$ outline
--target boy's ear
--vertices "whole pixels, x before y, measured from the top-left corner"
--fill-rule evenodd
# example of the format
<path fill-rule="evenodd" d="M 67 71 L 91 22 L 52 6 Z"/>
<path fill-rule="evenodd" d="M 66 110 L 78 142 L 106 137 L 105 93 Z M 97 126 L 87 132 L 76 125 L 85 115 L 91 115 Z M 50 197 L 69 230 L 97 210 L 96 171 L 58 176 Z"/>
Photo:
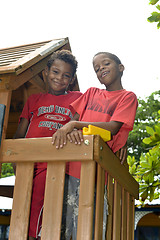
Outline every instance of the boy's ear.
<path fill-rule="evenodd" d="M 49 70 L 47 65 L 44 70 L 44 73 L 47 77 L 48 76 L 48 72 Z"/>
<path fill-rule="evenodd" d="M 70 84 L 73 84 L 76 78 L 75 74 L 70 81 L 69 85 Z"/>
<path fill-rule="evenodd" d="M 123 64 L 119 64 L 119 71 L 121 72 L 125 71 L 123 70 L 125 69 Z"/>

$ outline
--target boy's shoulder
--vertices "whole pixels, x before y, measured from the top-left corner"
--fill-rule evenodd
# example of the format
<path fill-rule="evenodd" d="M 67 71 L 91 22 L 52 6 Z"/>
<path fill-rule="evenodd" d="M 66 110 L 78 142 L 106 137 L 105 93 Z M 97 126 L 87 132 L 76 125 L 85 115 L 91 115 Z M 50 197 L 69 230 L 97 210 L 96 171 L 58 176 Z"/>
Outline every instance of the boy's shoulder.
<path fill-rule="evenodd" d="M 122 93 L 123 95 L 133 97 L 133 98 L 137 98 L 136 94 L 132 91 L 129 91 L 124 89 L 124 91 Z"/>
<path fill-rule="evenodd" d="M 28 97 L 29 102 L 31 100 L 35 100 L 35 101 L 44 95 L 44 93 L 40 93 L 42 92 L 38 93 L 32 94 Z"/>
<path fill-rule="evenodd" d="M 67 91 L 68 95 L 74 96 L 78 96 L 77 97 L 82 95 L 83 94 L 79 91 Z"/>
<path fill-rule="evenodd" d="M 67 93 L 72 94 L 81 94 L 79 95 L 83 94 L 79 91 L 67 91 Z"/>

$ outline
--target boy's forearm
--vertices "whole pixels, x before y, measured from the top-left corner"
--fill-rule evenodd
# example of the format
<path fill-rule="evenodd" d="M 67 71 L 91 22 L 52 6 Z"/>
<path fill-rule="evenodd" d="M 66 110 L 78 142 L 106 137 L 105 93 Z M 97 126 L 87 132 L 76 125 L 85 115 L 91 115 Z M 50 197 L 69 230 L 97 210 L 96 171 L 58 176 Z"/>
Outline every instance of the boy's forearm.
<path fill-rule="evenodd" d="M 78 129 L 82 129 L 84 127 L 88 127 L 88 125 L 93 125 L 97 127 L 98 127 L 111 131 L 112 136 L 113 135 L 117 134 L 117 133 L 123 124 L 124 123 L 114 121 L 108 122 L 89 122 L 77 121 L 73 121 L 74 128 Z"/>

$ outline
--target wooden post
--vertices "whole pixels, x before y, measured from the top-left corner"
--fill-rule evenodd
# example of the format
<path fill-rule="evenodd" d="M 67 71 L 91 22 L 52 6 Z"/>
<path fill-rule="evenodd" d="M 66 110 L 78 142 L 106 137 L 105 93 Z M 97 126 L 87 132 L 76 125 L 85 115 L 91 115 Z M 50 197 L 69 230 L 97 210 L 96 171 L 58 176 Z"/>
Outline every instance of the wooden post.
<path fill-rule="evenodd" d="M 94 201 L 95 181 L 95 169 L 96 163 L 93 161 L 89 162 L 83 162 L 81 165 L 81 170 L 80 185 L 79 204 L 78 226 L 77 235 L 77 240 L 92 240 L 93 228 L 93 221 Z"/>
<path fill-rule="evenodd" d="M 120 240 L 121 234 L 121 188 L 119 184 L 115 179 L 114 182 L 114 199 L 113 216 L 113 240 Z"/>
<path fill-rule="evenodd" d="M 11 215 L 10 229 L 9 240 L 17 240 L 15 239 L 21 240 L 25 240 L 27 239 L 28 231 L 28 227 L 30 210 L 30 206 L 32 190 L 33 174 L 34 167 L 34 163 L 18 163 L 16 167 L 16 178 L 14 191 L 13 198 L 12 214 Z"/>
<path fill-rule="evenodd" d="M 11 100 L 11 96 L 12 92 L 8 90 L 3 90 L 5 91 L 0 91 L 0 104 L 4 104 L 6 106 L 5 113 L 4 121 L 3 125 L 3 129 L 2 133 L 1 142 L 2 144 L 3 139 L 5 139 L 7 129 L 9 114 L 10 104 Z M 1 159 L 0 161 L 0 176 L 1 174 Z M 0 150 L 1 152 L 1 148 Z"/>
<path fill-rule="evenodd" d="M 104 200 L 104 193 L 105 177 L 105 173 L 104 168 L 103 170 L 99 164 L 98 163 L 97 170 L 97 182 L 96 199 L 96 206 L 95 223 L 95 232 L 94 239 L 97 240 L 102 239 L 103 231 L 103 218 Z"/>
<path fill-rule="evenodd" d="M 42 228 L 42 232 L 41 239 L 44 240 L 49 240 L 53 239 L 60 240 L 61 226 L 62 211 L 63 203 L 64 184 L 65 180 L 65 162 L 55 162 L 53 163 L 48 163 L 46 179 L 45 193 L 44 204 L 43 217 Z"/>
<path fill-rule="evenodd" d="M 127 192 L 127 240 L 133 240 L 134 238 L 134 200 L 132 196 Z"/>
<path fill-rule="evenodd" d="M 122 190 L 122 218 L 121 233 L 121 240 L 126 240 L 127 238 L 127 227 L 126 229 L 127 223 L 127 207 L 126 209 L 127 203 L 127 193 L 125 189 L 123 187 Z"/>
<path fill-rule="evenodd" d="M 112 228 L 113 224 L 113 189 L 114 187 L 113 182 L 113 178 L 109 175 L 108 174 L 107 185 L 107 193 L 108 207 L 109 215 L 107 217 L 107 225 L 106 240 L 112 240 L 113 226 Z"/>

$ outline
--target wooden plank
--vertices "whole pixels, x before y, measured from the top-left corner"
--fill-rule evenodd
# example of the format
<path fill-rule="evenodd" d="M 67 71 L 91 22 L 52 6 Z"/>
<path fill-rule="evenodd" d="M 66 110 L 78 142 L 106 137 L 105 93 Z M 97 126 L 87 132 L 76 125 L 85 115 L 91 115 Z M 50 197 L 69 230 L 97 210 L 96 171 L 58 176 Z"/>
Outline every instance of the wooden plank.
<path fill-rule="evenodd" d="M 0 93 L 6 91 L 10 90 L 9 89 L 9 84 L 11 77 L 11 75 L 9 74 L 5 74 L 7 75 L 0 75 Z"/>
<path fill-rule="evenodd" d="M 29 50 L 33 50 L 38 48 L 42 46 L 51 41 L 52 40 L 48 40 L 48 41 L 41 42 L 28 44 L 17 46 L 6 48 L 4 48 L 0 49 L 0 54 L 13 54 L 11 53 L 15 54 L 13 53 L 23 52 Z"/>
<path fill-rule="evenodd" d="M 131 211 L 132 221 L 131 219 L 132 223 L 131 228 L 131 232 L 132 236 L 131 234 L 131 239 L 134 240 L 134 230 L 135 216 L 135 201 L 134 197 L 131 196 Z"/>
<path fill-rule="evenodd" d="M 81 170 L 80 185 L 79 204 L 78 226 L 77 233 L 77 240 L 92 240 L 93 228 L 93 220 L 94 200 L 95 180 L 95 170 L 96 166 L 95 162 L 91 162 L 83 162 L 81 165 Z"/>
<path fill-rule="evenodd" d="M 121 236 L 121 188 L 117 181 L 115 179 L 114 182 L 114 198 L 113 215 L 113 240 L 120 240 Z"/>
<path fill-rule="evenodd" d="M 37 75 L 35 76 L 29 81 L 34 85 L 42 92 L 46 92 L 46 86 L 43 80 Z"/>
<path fill-rule="evenodd" d="M 9 197 L 9 198 L 13 198 L 13 194 L 14 186 L 6 185 L 0 185 L 0 196 Z"/>
<path fill-rule="evenodd" d="M 98 163 L 97 170 L 97 181 L 96 198 L 96 206 L 95 223 L 95 234 L 94 238 L 95 240 L 99 240 L 102 239 L 103 231 L 103 217 L 104 199 L 104 193 L 105 177 L 105 173 L 104 171 Z"/>
<path fill-rule="evenodd" d="M 118 181 L 120 185 L 124 187 L 127 191 L 131 193 L 131 195 L 135 197 L 137 200 L 139 197 L 139 185 L 136 181 L 131 175 L 126 168 L 121 164 L 119 159 L 116 156 L 106 144 L 99 136 L 95 136 L 95 138 L 94 149 L 98 149 L 94 151 L 94 159 L 113 177 Z M 121 171 L 119 170 L 120 168 L 121 170 Z"/>
<path fill-rule="evenodd" d="M 22 73 L 24 74 L 15 75 L 15 73 L 12 77 L 12 79 L 13 80 L 9 81 L 8 86 L 9 89 L 14 90 L 21 86 L 28 81 L 41 72 L 45 67 L 47 63 L 49 58 L 50 58 L 50 55 L 48 56 L 37 63 L 31 67 L 27 69 Z"/>
<path fill-rule="evenodd" d="M 16 167 L 16 177 L 14 191 L 13 200 L 13 204 L 11 218 L 10 229 L 9 240 L 27 240 L 28 228 L 29 219 L 30 207 L 31 197 L 32 191 L 33 173 L 34 167 L 34 163 L 28 163 L 24 164 L 22 163 L 18 163 Z"/>
<path fill-rule="evenodd" d="M 6 106 L 4 104 L 0 104 L 0 144 L 1 146 L 1 141 L 3 129 L 3 126 L 5 114 L 5 110 Z"/>
<path fill-rule="evenodd" d="M 134 199 L 127 191 L 127 240 L 134 240 Z"/>
<path fill-rule="evenodd" d="M 93 136 L 89 135 L 91 136 L 84 136 L 84 143 L 87 139 L 89 141 L 89 145 L 85 145 L 87 144 L 83 143 L 80 145 L 76 145 L 72 143 L 68 142 L 64 148 L 60 149 L 57 150 L 56 147 L 51 144 L 51 137 L 45 138 L 34 138 L 12 139 L 8 139 L 3 141 L 2 146 L 2 157 L 1 155 L 2 162 L 31 162 L 33 161 L 38 162 L 57 161 L 55 160 L 62 161 L 73 161 L 77 161 L 92 160 L 93 158 Z"/>
<path fill-rule="evenodd" d="M 127 194 L 124 188 L 122 188 L 122 219 L 121 234 L 121 240 L 126 240 L 127 238 L 127 226 L 126 228 L 127 224 L 127 206 L 126 208 L 127 204 Z"/>
<path fill-rule="evenodd" d="M 10 91 L 3 91 L 1 92 L 0 93 L 0 104 L 2 104 L 6 106 L 5 109 L 5 114 L 3 124 L 3 128 L 1 136 L 1 144 L 2 145 L 5 138 L 6 136 L 7 128 L 8 124 L 9 112 L 10 107 L 11 97 L 12 92 Z M 0 159 L 0 176 L 1 174 L 1 157 Z M 1 156 L 2 146 L 0 148 L 0 154 Z"/>
<path fill-rule="evenodd" d="M 63 202 L 64 182 L 65 180 L 65 162 L 57 162 L 53 163 L 48 163 L 46 179 L 45 195 L 44 206 L 43 215 L 42 230 L 42 234 L 41 239 L 44 240 L 56 239 L 60 239 L 61 227 L 62 212 Z"/>
<path fill-rule="evenodd" d="M 15 73 L 11 74 L 1 75 L 0 78 L 2 81 L 0 83 L 0 90 L 8 89 L 9 90 L 15 90 L 21 86 L 28 81 L 29 81 L 35 76 L 41 72 L 45 67 L 47 63 L 49 58 L 50 58 L 50 55 L 49 55 L 28 69 L 23 72 L 23 74 L 16 75 Z"/>
<path fill-rule="evenodd" d="M 107 218 L 107 225 L 106 240 L 112 240 L 112 236 L 113 224 L 113 191 L 114 187 L 113 182 L 113 178 L 109 175 L 108 174 L 107 187 L 107 192 L 108 208 L 109 214 Z"/>
<path fill-rule="evenodd" d="M 11 96 L 12 92 L 10 91 L 3 91 L 1 92 L 0 93 L 0 104 L 4 104 L 6 106 L 5 115 L 3 127 L 2 139 L 4 139 L 6 135 L 7 128 L 9 115 L 10 104 L 11 100 Z"/>

